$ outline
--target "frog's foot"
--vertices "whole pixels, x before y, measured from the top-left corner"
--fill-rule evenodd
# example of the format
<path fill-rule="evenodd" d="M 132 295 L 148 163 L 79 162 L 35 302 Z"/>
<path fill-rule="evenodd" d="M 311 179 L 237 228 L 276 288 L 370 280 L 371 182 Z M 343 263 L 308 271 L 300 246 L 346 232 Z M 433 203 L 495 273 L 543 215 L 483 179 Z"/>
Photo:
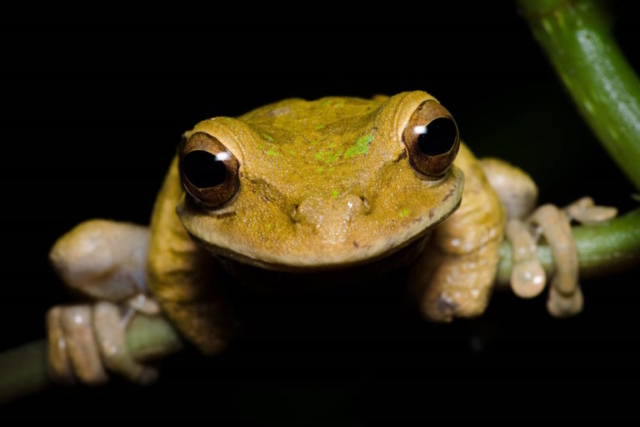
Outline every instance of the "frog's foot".
<path fill-rule="evenodd" d="M 615 217 L 619 211 L 614 207 L 594 205 L 595 203 L 591 197 L 584 197 L 566 206 L 562 210 L 570 222 L 573 220 L 582 224 L 589 225 L 607 221 Z"/>
<path fill-rule="evenodd" d="M 148 384 L 158 378 L 156 369 L 138 363 L 127 353 L 125 343 L 125 329 L 122 325 L 120 309 L 116 304 L 102 302 L 95 305 L 59 306 L 52 308 L 47 314 L 48 348 L 47 368 L 51 379 L 59 383 L 72 383 L 77 380 L 88 385 L 99 385 L 108 382 L 108 376 L 105 367 L 123 376 L 129 380 L 141 384 Z"/>
<path fill-rule="evenodd" d="M 584 224 L 594 224 L 610 220 L 617 215 L 617 208 L 596 205 L 591 197 L 584 197 L 568 205 L 561 210 L 551 205 L 540 206 L 528 219 L 536 227 L 532 229 L 523 221 L 514 218 L 507 224 L 506 237 L 513 247 L 514 265 L 511 277 L 511 287 L 515 294 L 524 298 L 534 297 L 543 291 L 546 279 L 544 271 L 536 255 L 536 244 L 543 234 L 551 247 L 557 271 L 552 281 L 549 293 L 548 310 L 554 317 L 564 317 L 577 314 L 582 310 L 583 296 L 578 284 L 578 270 L 577 251 L 569 226 L 572 220 Z"/>
<path fill-rule="evenodd" d="M 531 216 L 529 221 L 538 226 L 550 246 L 556 268 L 555 273 L 551 280 L 550 289 L 547 305 L 548 312 L 555 317 L 567 317 L 580 313 L 583 307 L 583 296 L 578 281 L 578 254 L 567 217 L 555 206 L 547 204 L 539 207 Z"/>

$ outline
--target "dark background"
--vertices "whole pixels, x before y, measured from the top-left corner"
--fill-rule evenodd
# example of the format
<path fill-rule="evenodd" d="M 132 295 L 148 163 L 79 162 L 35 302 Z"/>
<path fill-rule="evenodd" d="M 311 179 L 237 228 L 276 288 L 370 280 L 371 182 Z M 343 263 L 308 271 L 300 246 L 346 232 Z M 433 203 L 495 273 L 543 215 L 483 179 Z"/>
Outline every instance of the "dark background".
<path fill-rule="evenodd" d="M 586 194 L 625 212 L 638 206 L 629 198 L 634 189 L 605 154 L 575 110 L 511 1 L 360 4 L 328 3 L 296 5 L 239 3 L 183 6 L 42 5 L 4 6 L 0 14 L 1 124 L 0 190 L 1 210 L 0 351 L 44 337 L 43 316 L 49 306 L 71 301 L 48 264 L 47 253 L 54 240 L 81 221 L 96 217 L 147 223 L 155 195 L 182 132 L 203 119 L 218 115 L 237 115 L 268 102 L 294 96 L 311 99 L 327 95 L 369 96 L 418 89 L 431 92 L 455 115 L 463 138 L 478 155 L 502 157 L 530 172 L 540 187 L 541 201 L 563 205 Z M 378 419 L 520 417 L 637 416 L 638 342 L 640 307 L 637 271 L 584 282 L 585 312 L 574 319 L 558 321 L 547 316 L 544 296 L 526 302 L 509 295 L 495 295 L 486 314 L 480 319 L 438 326 L 424 322 L 408 303 L 400 278 L 393 276 L 359 293 L 336 290 L 240 303 L 246 329 L 225 354 L 207 360 L 191 349 L 164 362 L 161 383 L 143 390 L 115 378 L 107 388 L 55 388 L 0 409 L 0 417 L 121 419 L 178 418 L 234 419 L 270 423 L 357 425 Z M 634 2 L 617 2 L 616 35 L 634 67 L 640 69 L 640 23 Z"/>

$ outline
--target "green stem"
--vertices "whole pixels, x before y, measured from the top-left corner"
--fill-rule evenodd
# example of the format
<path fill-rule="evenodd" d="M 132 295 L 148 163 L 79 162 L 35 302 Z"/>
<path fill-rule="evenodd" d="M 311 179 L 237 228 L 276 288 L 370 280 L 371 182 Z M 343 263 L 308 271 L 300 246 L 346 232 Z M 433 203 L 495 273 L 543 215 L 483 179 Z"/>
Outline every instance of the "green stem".
<path fill-rule="evenodd" d="M 47 376 L 45 367 L 46 355 L 46 340 L 38 340 L 10 350 L 0 354 L 0 404 L 6 403 L 19 398 L 42 391 L 50 384 Z"/>
<path fill-rule="evenodd" d="M 45 364 L 46 360 L 47 345 L 45 340 L 38 340 L 13 349 L 0 354 L 0 404 L 6 403 L 31 394 L 42 391 L 51 384 L 46 372 Z M 180 350 L 183 344 L 178 334 L 168 321 L 159 316 L 150 316 L 138 315 L 131 322 L 127 329 L 126 343 L 129 353 L 140 362 L 167 356 Z"/>
<path fill-rule="evenodd" d="M 521 10 L 528 21 L 535 37 L 546 53 L 578 108 L 605 148 L 636 187 L 640 190 L 640 82 L 619 48 L 612 34 L 608 10 L 598 0 L 516 0 Z"/>

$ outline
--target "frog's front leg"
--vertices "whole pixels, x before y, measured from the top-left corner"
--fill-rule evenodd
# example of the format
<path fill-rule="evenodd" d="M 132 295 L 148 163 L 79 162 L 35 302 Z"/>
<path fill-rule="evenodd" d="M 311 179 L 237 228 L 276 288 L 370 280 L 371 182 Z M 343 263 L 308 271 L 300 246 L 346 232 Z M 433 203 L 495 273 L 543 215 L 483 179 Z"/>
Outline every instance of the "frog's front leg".
<path fill-rule="evenodd" d="M 146 383 L 156 379 L 157 370 L 138 363 L 127 353 L 124 339 L 127 320 L 133 310 L 142 311 L 151 314 L 158 312 L 158 308 L 152 299 L 145 296 L 144 272 L 148 242 L 148 228 L 131 224 L 100 220 L 92 220 L 79 225 L 59 239 L 54 245 L 50 254 L 52 265 L 65 284 L 79 294 L 101 302 L 96 303 L 54 307 L 47 313 L 47 324 L 49 344 L 48 367 L 51 377 L 59 382 L 72 382 L 76 379 L 88 384 L 100 384 L 109 380 L 102 362 L 107 368 L 124 376 L 133 382 Z"/>
<path fill-rule="evenodd" d="M 428 247 L 420 256 L 409 275 L 409 284 L 420 299 L 422 311 L 429 320 L 442 321 L 450 321 L 455 317 L 473 317 L 483 313 L 489 300 L 499 259 L 499 247 L 503 237 L 505 218 L 504 210 L 498 197 L 492 189 L 473 154 L 462 144 L 455 164 L 465 173 L 465 185 L 461 207 L 437 228 Z"/>

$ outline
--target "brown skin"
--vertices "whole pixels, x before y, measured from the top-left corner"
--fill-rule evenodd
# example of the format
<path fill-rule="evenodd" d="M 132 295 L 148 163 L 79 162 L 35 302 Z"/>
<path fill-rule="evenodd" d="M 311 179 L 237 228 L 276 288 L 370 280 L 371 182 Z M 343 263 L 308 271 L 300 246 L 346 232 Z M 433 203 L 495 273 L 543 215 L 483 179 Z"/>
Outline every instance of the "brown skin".
<path fill-rule="evenodd" d="M 220 206 L 205 208 L 184 193 L 177 158 L 173 161 L 156 203 L 151 224 L 147 277 L 149 289 L 180 330 L 205 353 L 217 353 L 224 347 L 231 324 L 222 293 L 225 285 L 216 270 L 224 267 L 235 278 L 249 270 L 264 269 L 303 275 L 320 274 L 347 276 L 349 271 L 416 260 L 417 250 L 423 251 L 411 273 L 412 286 L 422 300 L 423 311 L 429 318 L 446 322 L 454 316 L 475 316 L 485 310 L 496 268 L 505 219 L 503 208 L 471 152 L 462 144 L 455 165 L 439 177 L 430 177 L 415 168 L 404 140 L 406 126 L 421 105 L 439 113 L 421 112 L 428 117 L 448 114 L 428 93 L 416 91 L 372 100 L 332 97 L 310 102 L 294 99 L 262 107 L 236 119 L 217 118 L 204 121 L 185 134 L 186 140 L 203 133 L 220 142 L 238 160 L 238 191 Z M 423 238 L 444 220 L 425 251 Z M 408 251 L 412 256 L 399 256 Z"/>

